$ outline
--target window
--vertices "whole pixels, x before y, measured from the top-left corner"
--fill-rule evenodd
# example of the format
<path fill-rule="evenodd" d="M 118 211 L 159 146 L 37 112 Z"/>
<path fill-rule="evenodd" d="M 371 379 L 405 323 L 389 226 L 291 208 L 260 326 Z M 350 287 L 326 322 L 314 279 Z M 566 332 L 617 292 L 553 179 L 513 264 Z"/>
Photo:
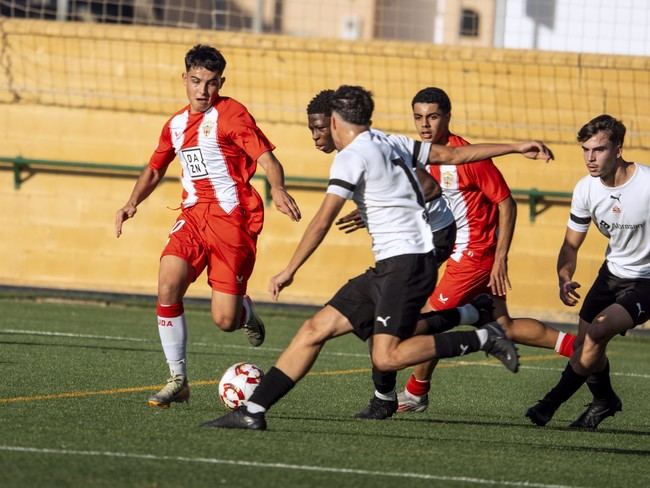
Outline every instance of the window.
<path fill-rule="evenodd" d="M 463 9 L 461 14 L 460 27 L 460 35 L 470 37 L 478 37 L 479 33 L 479 25 L 480 21 L 479 14 L 475 10 L 469 9 Z"/>

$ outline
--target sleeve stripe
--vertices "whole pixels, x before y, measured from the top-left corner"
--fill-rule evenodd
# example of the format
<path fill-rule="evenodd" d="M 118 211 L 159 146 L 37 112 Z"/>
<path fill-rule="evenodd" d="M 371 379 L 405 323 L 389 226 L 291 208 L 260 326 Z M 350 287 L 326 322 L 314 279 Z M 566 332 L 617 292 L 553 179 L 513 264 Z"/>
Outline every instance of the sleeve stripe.
<path fill-rule="evenodd" d="M 421 190 L 420 191 L 420 186 L 415 176 L 415 172 L 408 168 L 403 160 L 399 158 L 392 160 L 392 163 L 400 167 L 405 173 L 414 191 L 419 205 L 424 208 L 425 206 L 424 197 Z"/>
<path fill-rule="evenodd" d="M 571 221 L 572 221 L 578 224 L 589 224 L 591 221 L 591 217 L 579 217 L 571 213 L 570 216 Z"/>
<path fill-rule="evenodd" d="M 330 185 L 334 185 L 339 186 L 351 192 L 352 192 L 356 189 L 356 185 L 350 183 L 346 181 L 339 179 L 330 179 L 328 182 L 328 186 Z"/>
<path fill-rule="evenodd" d="M 419 157 L 422 144 L 421 141 L 415 141 L 412 158 L 412 167 L 417 169 Z"/>

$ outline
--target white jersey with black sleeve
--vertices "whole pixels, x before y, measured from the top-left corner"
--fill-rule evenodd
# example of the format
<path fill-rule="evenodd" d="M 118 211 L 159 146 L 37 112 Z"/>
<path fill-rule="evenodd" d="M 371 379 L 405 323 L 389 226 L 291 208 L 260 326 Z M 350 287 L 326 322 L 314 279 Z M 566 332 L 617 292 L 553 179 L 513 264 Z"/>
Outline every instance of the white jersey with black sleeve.
<path fill-rule="evenodd" d="M 573 193 L 570 217 L 568 223 L 568 227 L 578 232 L 586 233 L 592 220 L 601 233 L 609 239 L 606 255 L 606 260 L 609 271 L 619 278 L 637 278 L 650 279 L 650 167 L 634 163 L 635 169 L 634 174 L 622 185 L 615 187 L 604 186 L 600 178 L 585 176 L 577 183 Z"/>
<path fill-rule="evenodd" d="M 412 158 L 406 162 L 410 162 L 413 168 L 420 167 L 429 173 L 426 167 L 428 160 L 431 143 L 418 141 L 403 135 L 395 134 L 384 134 L 387 138 L 392 147 L 399 151 L 410 154 Z M 432 232 L 436 232 L 455 223 L 455 218 L 447 201 L 444 196 L 425 203 L 430 226 Z M 382 132 L 372 128 L 370 132 L 382 134 Z"/>
<path fill-rule="evenodd" d="M 362 218 L 372 239 L 372 248 L 376 261 L 403 254 L 423 254 L 433 250 L 433 240 L 424 206 L 424 199 L 420 185 L 410 165 L 411 155 L 391 145 L 384 133 L 367 131 L 359 134 L 355 139 L 336 155 L 331 167 L 327 192 L 355 202 Z"/>

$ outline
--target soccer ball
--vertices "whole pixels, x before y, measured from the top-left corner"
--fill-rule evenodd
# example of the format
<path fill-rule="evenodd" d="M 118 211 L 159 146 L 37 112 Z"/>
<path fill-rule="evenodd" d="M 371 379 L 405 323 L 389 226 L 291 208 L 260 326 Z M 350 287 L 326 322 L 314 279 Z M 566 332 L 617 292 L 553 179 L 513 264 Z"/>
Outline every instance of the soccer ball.
<path fill-rule="evenodd" d="M 264 373 L 256 364 L 242 362 L 233 365 L 227 369 L 221 378 L 218 388 L 219 397 L 221 401 L 228 409 L 233 410 L 245 404 L 259 384 Z"/>

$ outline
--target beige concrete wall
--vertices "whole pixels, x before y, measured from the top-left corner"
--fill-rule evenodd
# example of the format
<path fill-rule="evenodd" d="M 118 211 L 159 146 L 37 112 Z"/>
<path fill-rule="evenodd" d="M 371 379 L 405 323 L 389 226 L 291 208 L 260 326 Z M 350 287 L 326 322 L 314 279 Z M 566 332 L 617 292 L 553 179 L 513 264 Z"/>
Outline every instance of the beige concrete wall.
<path fill-rule="evenodd" d="M 516 157 L 505 157 L 499 164 L 512 187 L 570 191 L 584 171 L 579 147 L 573 140 L 577 122 L 608 108 L 629 124 L 627 159 L 650 162 L 647 99 L 648 63 L 642 58 L 598 57 L 506 51 L 445 50 L 447 63 L 429 60 L 438 84 L 448 89 L 454 103 L 452 128 L 474 142 L 490 139 L 517 139 L 530 136 L 531 127 L 539 127 L 539 137 L 552 140 L 557 160 L 549 165 Z M 15 191 L 11 172 L 0 166 L 0 228 L 4 229 L 0 245 L 0 283 L 8 284 L 155 293 L 158 256 L 173 221 L 181 193 L 178 182 L 165 183 L 141 206 L 136 219 L 126 224 L 125 234 L 117 241 L 113 236 L 113 215 L 130 194 L 134 179 L 35 173 Z M 327 177 L 330 158 L 315 151 L 304 123 L 304 106 L 316 90 L 348 77 L 373 89 L 377 102 L 377 127 L 410 129 L 409 99 L 416 90 L 432 81 L 426 65 L 431 45 L 390 43 L 336 44 L 328 42 L 240 36 L 227 40 L 219 35 L 231 55 L 225 94 L 236 96 L 251 108 L 259 123 L 278 148 L 276 152 L 290 175 Z M 168 112 L 184 101 L 177 68 L 165 73 L 168 84 L 161 88 L 154 106 L 135 103 L 126 98 L 93 100 L 91 93 L 70 102 L 62 93 L 66 83 L 61 71 L 41 71 L 44 96 L 24 90 L 38 71 L 24 71 L 25 78 L 6 80 L 7 71 L 0 71 L 0 109 L 1 155 L 125 164 L 145 164 Z M 564 311 L 556 297 L 555 258 L 564 233 L 568 206 L 554 206 L 541 213 L 534 224 L 528 221 L 526 204 L 522 202 L 509 264 L 513 287 L 510 299 L 512 309 L 546 316 Z M 282 293 L 285 300 L 321 304 L 352 275 L 365 269 L 372 261 L 366 236 L 360 233 L 348 237 L 334 230 L 303 270 L 292 287 Z M 318 207 L 320 193 L 292 190 L 303 210 L 304 220 L 297 225 L 268 208 L 266 226 L 259 243 L 259 260 L 250 285 L 253 297 L 267 300 L 266 283 L 286 263 L 307 223 Z M 24 55 L 24 65 L 38 53 L 38 66 L 47 67 L 82 50 L 85 38 L 66 39 L 62 52 L 54 34 L 50 43 L 29 43 L 23 35 L 12 47 Z M 577 278 L 587 286 L 602 260 L 605 242 L 592 228 L 582 253 Z M 119 93 L 142 90 L 142 84 L 162 79 L 129 76 L 129 64 L 116 57 L 115 65 L 103 66 L 107 76 L 124 75 L 106 82 L 105 89 L 115 86 Z M 173 47 L 165 52 L 162 44 L 142 41 L 142 47 L 156 61 L 182 57 L 182 47 L 193 43 L 186 31 L 164 31 Z M 281 62 L 283 77 L 257 77 L 246 67 L 270 57 L 269 68 Z M 551 58 L 559 63 L 540 80 L 522 68 L 533 59 L 549 69 Z M 102 27 L 102 48 L 96 55 L 116 49 L 117 29 Z M 469 91 L 466 76 L 477 76 L 488 85 Z M 189 293 L 204 296 L 209 292 L 202 277 Z M 407 62 L 399 59 L 404 45 L 419 57 Z M 523 100 L 511 93 L 524 85 L 531 95 Z M 355 66 L 355 59 L 364 67 L 349 73 L 340 72 L 341 65 Z M 563 110 L 549 111 L 544 96 L 563 106 Z M 135 31 L 126 29 L 130 47 L 139 44 Z M 604 99 L 596 97 L 609 82 L 615 89 Z M 295 112 L 272 110 L 271 98 L 277 106 L 296 106 Z M 300 82 L 287 84 L 292 73 L 301 73 Z M 492 123 L 476 124 L 475 113 Z M 18 101 L 11 98 L 14 92 L 28 93 Z M 504 123 L 519 119 L 527 123 L 520 126 Z M 391 78 L 396 72 L 408 85 Z M 597 67 L 621 67 L 614 71 Z M 20 23 L 13 31 L 26 28 Z M 154 36 L 165 37 L 157 29 Z"/>
<path fill-rule="evenodd" d="M 0 255 L 6 256 L 0 268 L 0 283 L 7 284 L 144 293 L 155 293 L 158 256 L 175 217 L 180 195 L 180 184 L 175 181 L 166 182 L 140 207 L 135 219 L 126 223 L 124 235 L 118 240 L 113 237 L 113 216 L 131 191 L 134 179 L 34 173 L 17 191 L 13 187 L 13 174 L 3 169 L 0 173 L 0 205 L 7 210 L 0 215 L 0 227 L 6 237 L 0 240 Z M 90 155 L 101 161 L 128 164 L 143 164 L 156 139 L 161 117 L 102 111 L 88 111 L 32 106 L 3 106 L 0 128 L 8 137 L 2 152 L 42 158 L 85 160 Z M 566 205 L 554 206 L 541 213 L 534 224 L 528 221 L 528 204 L 520 201 L 518 223 L 509 263 L 513 289 L 509 300 L 514 311 L 548 315 L 565 311 L 556 299 L 555 258 L 563 237 L 568 210 Z M 299 274 L 293 286 L 283 292 L 283 300 L 321 304 L 353 274 L 360 272 L 372 263 L 368 237 L 362 233 L 347 236 L 333 229 L 321 247 Z M 250 286 L 251 293 L 256 299 L 267 300 L 267 280 L 286 263 L 307 223 L 319 206 L 321 192 L 291 190 L 303 209 L 304 220 L 296 225 L 272 208 L 267 209 L 266 224 L 259 243 L 259 258 Z M 554 147 L 558 160 L 548 165 L 515 157 L 502 158 L 499 164 L 511 185 L 519 187 L 537 186 L 541 180 L 552 179 L 560 190 L 568 190 L 583 173 L 580 149 L 575 145 Z M 307 131 L 303 127 L 262 124 L 264 129 L 278 146 L 277 154 L 286 166 L 288 174 L 326 177 L 330 158 L 313 151 Z M 581 255 L 578 277 L 586 286 L 602 261 L 605 241 L 592 229 Z M 189 290 L 192 296 L 206 296 L 209 291 L 203 277 Z M 112 144 L 128 136 L 134 139 L 130 145 Z M 54 130 L 62 122 L 69 128 L 65 131 Z M 105 133 L 106 127 L 112 127 L 110 138 Z M 29 130 L 31 120 L 40 123 Z"/>

